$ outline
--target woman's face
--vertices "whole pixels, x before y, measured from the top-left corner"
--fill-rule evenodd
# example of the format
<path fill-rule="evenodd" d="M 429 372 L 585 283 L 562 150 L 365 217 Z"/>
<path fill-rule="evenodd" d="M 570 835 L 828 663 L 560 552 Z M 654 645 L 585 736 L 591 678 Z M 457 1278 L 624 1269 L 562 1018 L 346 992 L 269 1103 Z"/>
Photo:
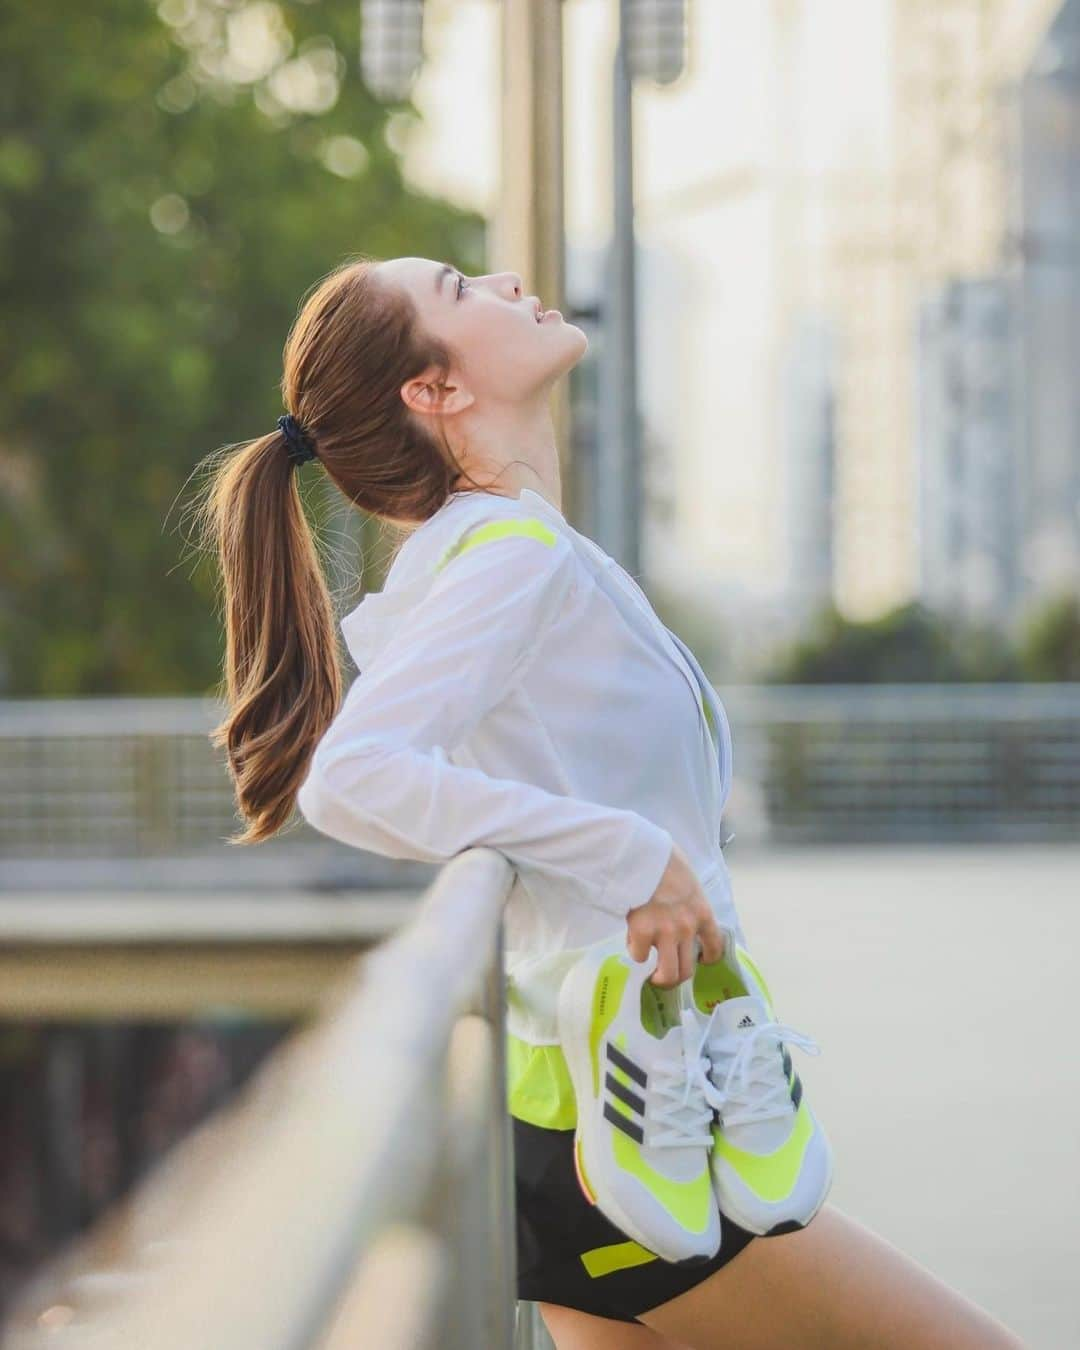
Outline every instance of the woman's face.
<path fill-rule="evenodd" d="M 425 331 L 446 343 L 456 359 L 446 382 L 459 400 L 459 408 L 472 404 L 476 410 L 531 400 L 539 395 L 545 397 L 554 379 L 574 366 L 587 349 L 589 343 L 582 329 L 564 320 L 556 309 L 537 322 L 540 300 L 534 295 L 523 295 L 520 277 L 514 271 L 467 277 L 452 266 L 416 256 L 383 260 L 374 269 L 377 279 L 405 289 L 412 298 Z M 403 398 L 415 382 L 403 387 Z M 413 390 L 405 399 L 411 403 Z"/>

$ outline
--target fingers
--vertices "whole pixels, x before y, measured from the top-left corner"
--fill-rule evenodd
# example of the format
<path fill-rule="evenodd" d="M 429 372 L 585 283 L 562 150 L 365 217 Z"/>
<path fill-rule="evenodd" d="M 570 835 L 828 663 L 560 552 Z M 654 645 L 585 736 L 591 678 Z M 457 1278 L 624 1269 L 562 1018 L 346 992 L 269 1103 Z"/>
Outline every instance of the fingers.
<path fill-rule="evenodd" d="M 698 935 L 701 946 L 700 960 L 707 965 L 720 960 L 724 953 L 726 944 L 724 934 L 710 910 L 709 916 L 701 923 Z"/>
<path fill-rule="evenodd" d="M 653 942 L 647 931 L 643 931 L 641 927 L 635 928 L 628 927 L 627 951 L 636 962 L 641 962 L 646 960 Z"/>
<path fill-rule="evenodd" d="M 653 944 L 657 946 L 659 957 L 656 968 L 649 977 L 649 981 L 660 987 L 669 988 L 680 982 L 678 945 L 670 935 L 663 935 L 655 938 Z"/>
<path fill-rule="evenodd" d="M 661 955 L 656 968 L 649 978 L 652 983 L 665 988 L 674 986 L 693 976 L 696 962 L 695 939 L 691 937 L 677 941 L 670 937 L 666 939 L 659 939 L 657 945 Z"/>
<path fill-rule="evenodd" d="M 657 948 L 657 964 L 648 978 L 657 987 L 670 988 L 692 977 L 698 960 L 707 965 L 720 960 L 725 952 L 726 938 L 706 900 L 702 894 L 699 907 L 689 904 L 669 908 L 660 906 L 657 918 L 648 924 L 643 921 L 628 924 L 627 950 L 636 962 L 646 961 L 653 946 Z"/>

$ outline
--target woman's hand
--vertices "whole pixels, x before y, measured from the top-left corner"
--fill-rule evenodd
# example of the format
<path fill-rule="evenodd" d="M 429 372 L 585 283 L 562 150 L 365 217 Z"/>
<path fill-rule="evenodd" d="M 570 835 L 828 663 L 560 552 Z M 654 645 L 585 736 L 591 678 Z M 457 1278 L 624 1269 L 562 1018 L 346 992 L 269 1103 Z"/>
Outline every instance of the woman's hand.
<path fill-rule="evenodd" d="M 695 938 L 701 941 L 701 961 L 707 964 L 720 959 L 725 949 L 725 938 L 689 860 L 679 846 L 675 844 L 667 867 L 653 895 L 647 903 L 629 911 L 627 915 L 628 949 L 634 960 L 643 961 L 648 957 L 651 945 L 658 948 L 658 963 L 648 980 L 661 987 L 673 987 L 693 974 L 696 957 Z"/>

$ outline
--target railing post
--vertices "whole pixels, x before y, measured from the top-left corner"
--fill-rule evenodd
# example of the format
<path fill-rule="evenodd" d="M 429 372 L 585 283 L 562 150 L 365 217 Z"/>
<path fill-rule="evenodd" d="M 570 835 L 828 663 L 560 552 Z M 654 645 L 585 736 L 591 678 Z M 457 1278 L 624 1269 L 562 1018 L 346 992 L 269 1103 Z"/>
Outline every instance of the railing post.
<path fill-rule="evenodd" d="M 487 1191 L 493 1210 L 489 1220 L 495 1249 L 491 1254 L 490 1277 L 485 1287 L 489 1303 L 487 1325 L 498 1339 L 492 1339 L 491 1344 L 512 1347 L 514 1340 L 517 1280 L 513 1140 L 511 1119 L 508 1112 L 504 958 L 504 925 L 501 911 L 494 933 L 484 992 L 484 1012 L 492 1031 L 491 1071 L 493 1078 L 491 1095 L 492 1109 L 489 1119 Z"/>

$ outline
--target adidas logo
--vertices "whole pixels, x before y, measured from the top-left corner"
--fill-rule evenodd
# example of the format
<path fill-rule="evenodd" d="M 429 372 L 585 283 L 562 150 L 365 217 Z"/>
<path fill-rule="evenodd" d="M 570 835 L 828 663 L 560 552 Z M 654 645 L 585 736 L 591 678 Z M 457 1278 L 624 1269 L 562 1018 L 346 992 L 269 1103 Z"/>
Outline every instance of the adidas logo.
<path fill-rule="evenodd" d="M 610 1123 L 640 1144 L 644 1138 L 643 1126 L 615 1106 L 612 1099 L 616 1098 L 635 1112 L 639 1120 L 644 1121 L 645 1099 L 622 1082 L 608 1069 L 605 1073 L 604 1083 L 609 1093 L 604 1103 L 603 1115 Z M 647 1085 L 647 1075 L 643 1069 L 608 1040 L 606 1044 L 606 1057 L 612 1064 L 620 1069 L 643 1088 Z"/>
<path fill-rule="evenodd" d="M 752 1018 L 749 1014 L 745 1014 L 737 1025 L 738 1028 L 741 1028 L 755 1025 Z"/>

